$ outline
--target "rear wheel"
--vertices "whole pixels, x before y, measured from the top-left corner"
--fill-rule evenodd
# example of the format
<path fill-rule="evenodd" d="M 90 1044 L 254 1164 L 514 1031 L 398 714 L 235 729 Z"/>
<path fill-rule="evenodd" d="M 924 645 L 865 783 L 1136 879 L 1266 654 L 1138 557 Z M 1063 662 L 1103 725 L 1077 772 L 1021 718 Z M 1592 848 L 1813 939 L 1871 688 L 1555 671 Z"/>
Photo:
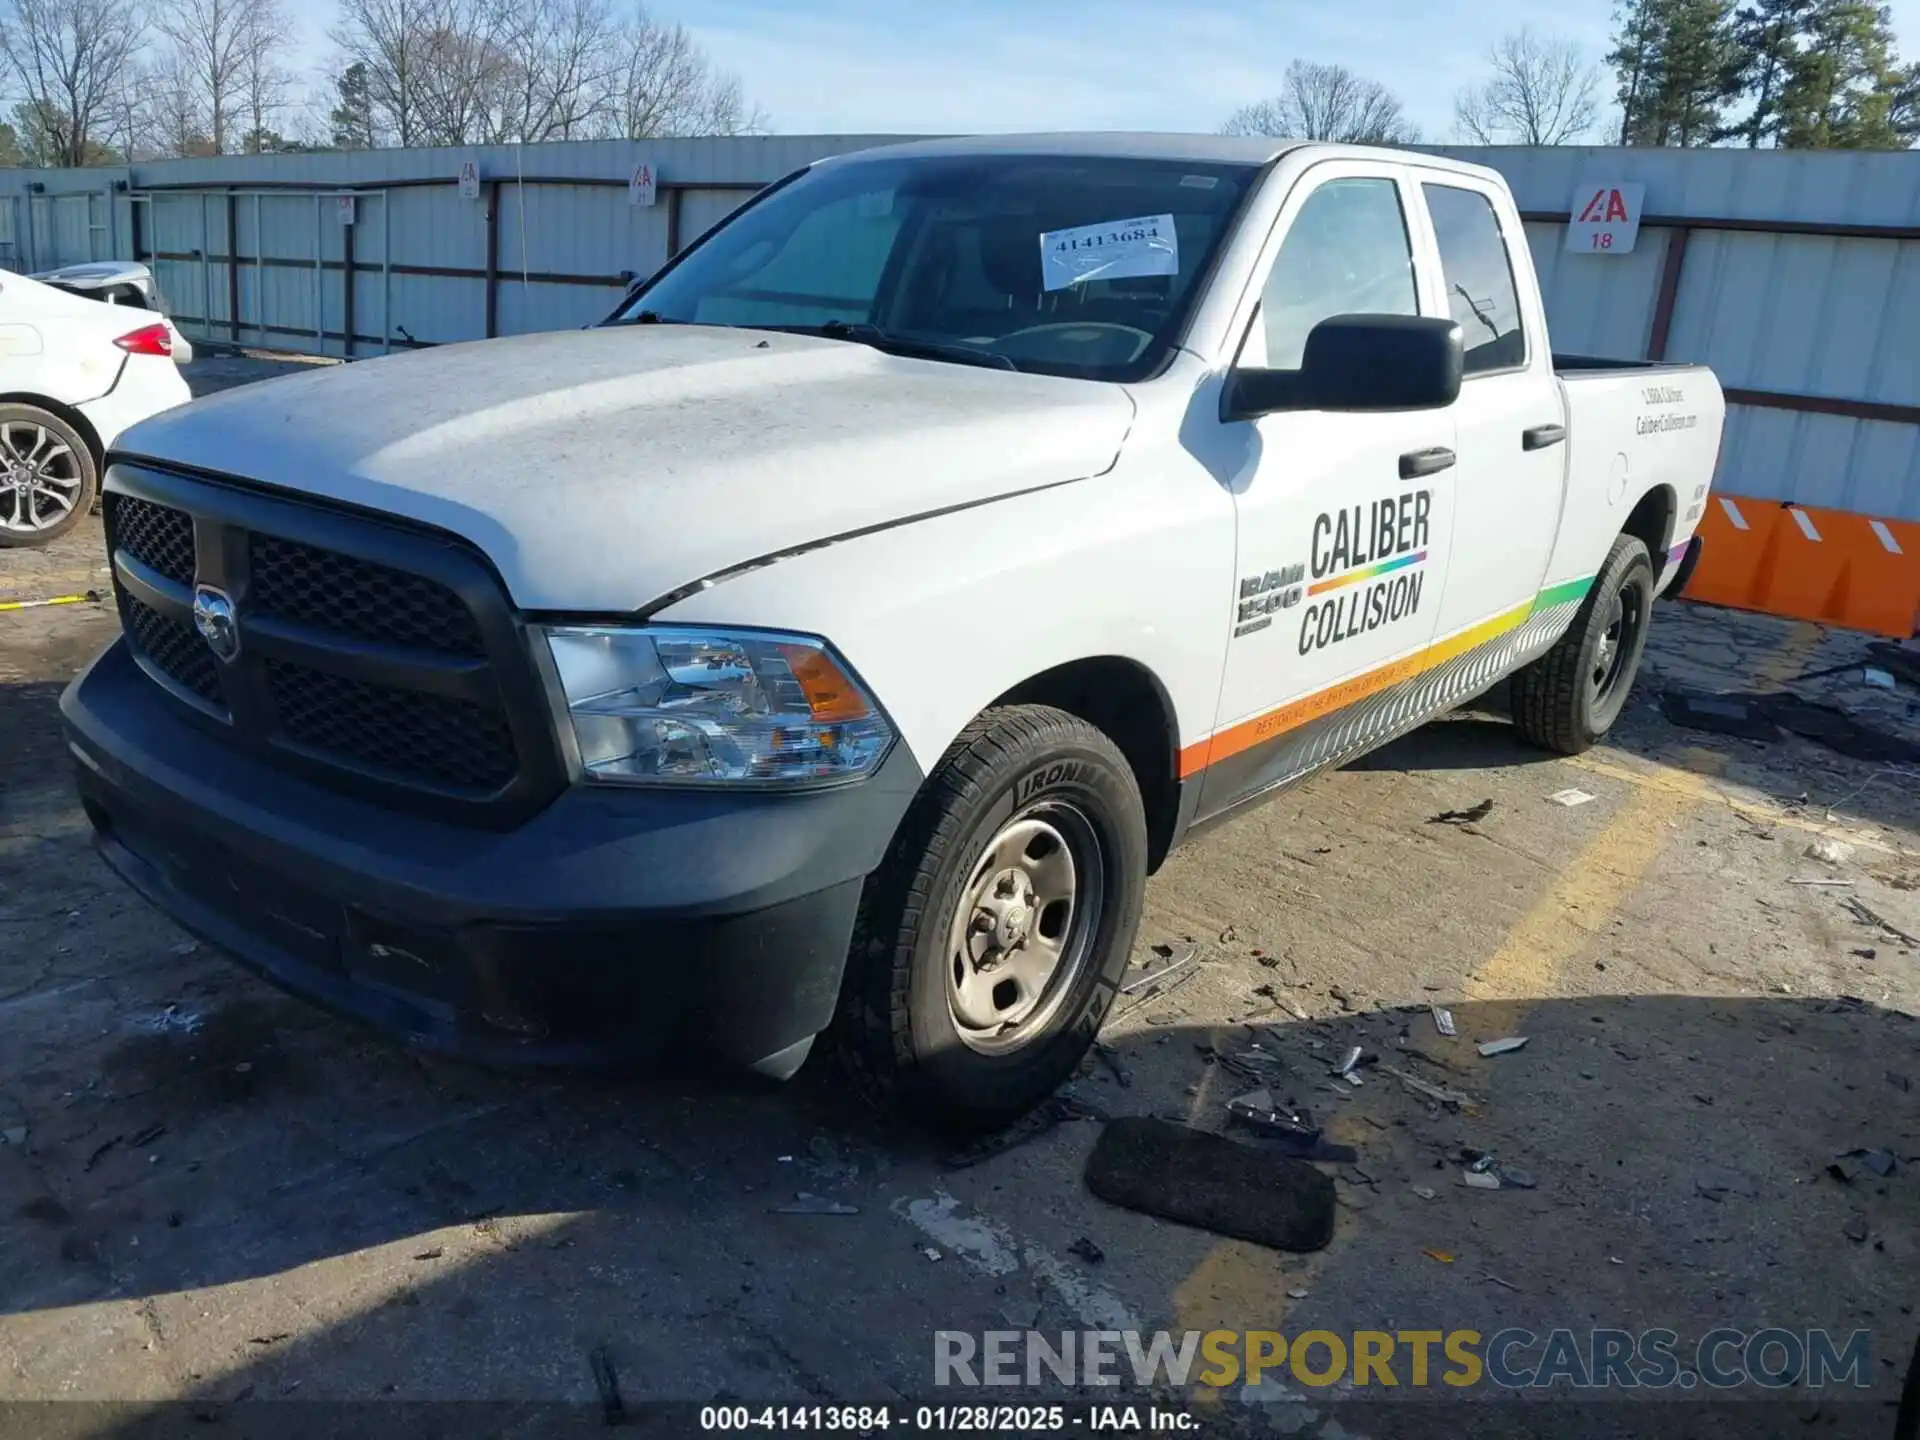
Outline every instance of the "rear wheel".
<path fill-rule="evenodd" d="M 952 1129 L 981 1129 L 1003 1124 L 1040 1102 L 1074 1071 L 1096 1036 L 1127 964 L 1144 896 L 1147 841 L 1142 801 L 1131 768 L 1108 736 L 1070 714 L 1043 706 L 1018 706 L 989 711 L 961 734 L 926 783 L 862 901 L 839 1014 L 843 1052 L 877 1098 Z"/>
<path fill-rule="evenodd" d="M 0 405 L 0 548 L 46 544 L 71 530 L 90 510 L 99 485 L 98 464 L 83 438 L 66 422 L 38 407 L 21 404 Z"/>
<path fill-rule="evenodd" d="M 1542 657 L 1513 675 L 1512 710 L 1516 727 L 1532 744 L 1567 755 L 1584 751 L 1605 735 L 1623 711 L 1642 660 L 1656 581 L 1644 542 L 1623 534 L 1614 541 L 1608 557 L 1565 635 Z"/>

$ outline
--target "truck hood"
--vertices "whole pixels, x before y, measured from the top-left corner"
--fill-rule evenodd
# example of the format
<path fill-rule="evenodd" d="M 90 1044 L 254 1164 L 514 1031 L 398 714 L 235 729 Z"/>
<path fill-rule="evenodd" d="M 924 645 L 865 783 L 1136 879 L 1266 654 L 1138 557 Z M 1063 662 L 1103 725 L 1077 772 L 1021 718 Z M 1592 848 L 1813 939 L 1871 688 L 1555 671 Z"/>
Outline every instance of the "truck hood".
<path fill-rule="evenodd" d="M 1134 411 L 1120 386 L 887 355 L 849 341 L 710 327 L 636 326 L 553 333 L 442 347 L 314 371 L 228 391 L 154 417 L 125 433 L 114 452 L 213 472 L 405 517 L 461 535 L 491 557 L 516 604 L 529 609 L 625 612 L 725 569 L 876 526 L 1101 473 L 1113 465 Z"/>

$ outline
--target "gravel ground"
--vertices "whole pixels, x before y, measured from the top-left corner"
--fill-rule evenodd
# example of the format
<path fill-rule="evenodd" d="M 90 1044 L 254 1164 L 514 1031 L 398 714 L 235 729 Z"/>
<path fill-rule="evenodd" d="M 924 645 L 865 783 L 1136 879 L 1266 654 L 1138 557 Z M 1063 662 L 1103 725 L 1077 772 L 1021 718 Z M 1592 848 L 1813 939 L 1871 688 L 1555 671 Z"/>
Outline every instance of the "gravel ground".
<path fill-rule="evenodd" d="M 121 886 L 91 853 L 57 732 L 57 690 L 116 630 L 109 608 L 83 604 L 0 616 L 0 1136 L 0 1400 L 189 1401 L 216 1420 L 230 1402 L 462 1400 L 596 1404 L 590 1352 L 611 1356 L 626 1400 L 895 1401 L 930 1397 L 935 1330 L 1126 1328 L 1320 1330 L 1671 1328 L 1681 1354 L 1714 1327 L 1871 1332 L 1870 1390 L 1776 1395 L 1718 1433 L 1883 1434 L 1909 1349 L 1920 1220 L 1920 958 L 1920 807 L 1912 772 L 1843 758 L 1799 738 L 1764 745 L 1674 728 L 1656 705 L 1661 686 L 1762 689 L 1862 655 L 1863 637 L 1684 605 L 1662 606 L 1641 688 L 1613 743 L 1575 761 L 1518 746 L 1496 706 L 1442 722 L 1192 843 L 1152 881 L 1138 966 L 1165 964 L 1149 946 L 1195 947 L 1195 979 L 1118 1014 L 1073 1092 L 1104 1114 L 1169 1114 L 1220 1129 L 1252 1044 L 1273 1058 L 1274 1095 L 1310 1107 L 1359 1160 L 1336 1166 L 1336 1238 L 1318 1255 L 1283 1255 L 1102 1205 L 1079 1178 L 1099 1125 L 1069 1120 L 986 1162 L 957 1169 L 927 1139 L 869 1116 L 818 1061 L 782 1090 L 706 1072 L 536 1079 L 425 1061 L 273 990 L 180 933 Z M 1394 1394 L 1276 1379 L 1202 1400 L 1207 1426 L 1308 1434 L 1673 1433 L 1700 1408 L 1581 1404 L 1560 1385 L 1547 1402 L 1457 1411 L 1467 1394 L 1406 1385 Z M 97 522 L 43 553 L 0 555 L 0 595 L 99 585 Z M 1913 694 L 1861 688 L 1858 671 L 1796 686 L 1913 734 Z M 1437 1106 L 1379 1067 L 1354 1089 L 1326 1071 L 1353 1044 L 1468 1103 Z M 1469 1146 L 1534 1179 L 1533 1189 L 1470 1189 L 1459 1156 Z M 855 1207 L 845 1216 L 770 1213 L 802 1190 Z M 1513 1034 L 1526 1048 L 1486 1059 L 1473 1043 Z M 1885 1149 L 1896 1163 L 1885 1177 L 1846 1151 Z M 1805 853 L 1828 838 L 1851 848 L 1836 866 Z M 1478 823 L 1432 822 L 1490 799 Z M 1437 1033 L 1433 1004 L 1449 1006 L 1458 1036 Z M 1573 787 L 1594 797 L 1568 809 L 1548 798 Z"/>

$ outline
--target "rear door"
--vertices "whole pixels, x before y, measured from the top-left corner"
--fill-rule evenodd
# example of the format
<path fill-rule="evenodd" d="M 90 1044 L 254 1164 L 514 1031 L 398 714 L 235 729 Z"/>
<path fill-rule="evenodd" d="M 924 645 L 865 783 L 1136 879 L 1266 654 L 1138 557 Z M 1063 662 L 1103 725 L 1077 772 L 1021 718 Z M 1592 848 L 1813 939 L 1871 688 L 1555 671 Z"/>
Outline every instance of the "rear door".
<path fill-rule="evenodd" d="M 1208 767 L 1201 806 L 1214 813 L 1347 750 L 1368 722 L 1354 708 L 1407 680 L 1434 631 L 1453 509 L 1453 408 L 1365 413 L 1288 411 L 1227 424 L 1229 445 L 1252 458 L 1237 491 L 1238 543 L 1235 605 L 1216 733 L 1198 760 Z M 1261 260 L 1258 305 L 1245 321 L 1236 365 L 1298 368 L 1308 332 L 1335 314 L 1435 314 L 1415 259 L 1420 251 L 1406 166 L 1342 160 L 1310 168 L 1290 195 Z"/>
<path fill-rule="evenodd" d="M 1501 186 L 1468 175 L 1436 170 L 1416 171 L 1419 222 L 1427 226 L 1438 260 L 1439 299 L 1464 330 L 1464 381 L 1457 405 L 1454 543 L 1438 612 L 1438 635 L 1444 637 L 1497 620 L 1519 624 L 1539 593 L 1562 514 L 1568 446 L 1561 400 L 1541 317 L 1543 312 L 1519 215 Z"/>

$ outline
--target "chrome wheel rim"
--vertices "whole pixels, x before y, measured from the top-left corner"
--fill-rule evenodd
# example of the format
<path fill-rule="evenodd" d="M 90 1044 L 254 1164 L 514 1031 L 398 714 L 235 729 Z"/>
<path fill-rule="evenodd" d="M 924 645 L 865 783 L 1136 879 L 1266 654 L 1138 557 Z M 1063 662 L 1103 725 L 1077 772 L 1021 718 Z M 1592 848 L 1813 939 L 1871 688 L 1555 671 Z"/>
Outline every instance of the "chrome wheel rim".
<path fill-rule="evenodd" d="M 1099 840 L 1093 825 L 1075 805 L 1051 801 L 1019 813 L 997 832 L 977 859 L 950 922 L 945 953 L 945 979 L 950 1017 L 963 1043 L 982 1054 L 1003 1054 L 1019 1048 L 1045 1030 L 1074 991 L 1089 961 L 1104 894 L 1105 879 Z"/>
<path fill-rule="evenodd" d="M 83 485 L 79 454 L 46 425 L 30 420 L 0 421 L 0 527 L 17 534 L 33 534 L 53 528 L 70 516 L 79 500 Z"/>

